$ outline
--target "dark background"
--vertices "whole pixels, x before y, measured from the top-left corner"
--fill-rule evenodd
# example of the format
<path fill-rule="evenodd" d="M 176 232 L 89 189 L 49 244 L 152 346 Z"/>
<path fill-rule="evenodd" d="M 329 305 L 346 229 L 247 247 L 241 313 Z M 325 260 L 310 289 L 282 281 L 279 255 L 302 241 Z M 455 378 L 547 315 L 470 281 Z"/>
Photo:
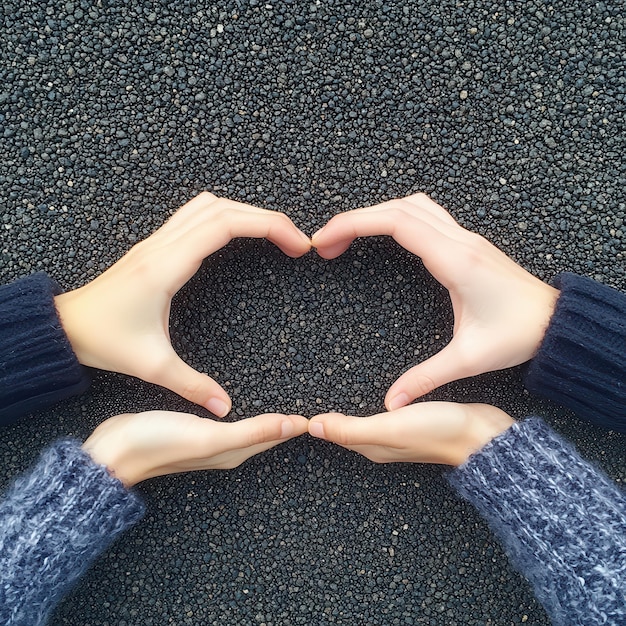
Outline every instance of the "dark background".
<path fill-rule="evenodd" d="M 623 7 L 617 2 L 330 1 L 228 2 L 15 1 L 2 3 L 0 106 L 0 279 L 5 282 L 43 269 L 69 290 L 89 281 L 201 190 L 285 212 L 310 235 L 336 213 L 419 191 L 429 193 L 467 227 L 478 231 L 543 280 L 567 269 L 625 289 L 624 97 L 626 90 Z M 304 436 L 230 471 L 158 478 L 138 487 L 147 502 L 147 517 L 103 555 L 55 614 L 54 625 L 313 624 L 373 624 L 494 625 L 550 623 L 523 578 L 515 573 L 482 519 L 449 489 L 439 466 L 378 466 L 352 453 Z M 175 299 L 171 325 L 175 345 L 185 360 L 223 383 L 234 398 L 232 419 L 273 411 L 314 413 L 333 410 L 362 415 L 382 410 L 385 390 L 402 371 L 440 349 L 451 337 L 452 316 L 447 294 L 425 272 L 420 261 L 386 238 L 360 240 L 338 260 L 326 262 L 313 253 L 293 261 L 266 242 L 237 240 L 212 257 Z M 30 465 L 43 447 L 59 436 L 85 437 L 99 422 L 116 413 L 160 408 L 200 411 L 168 391 L 113 373 L 97 373 L 90 392 L 1 430 L 1 487 Z M 618 481 L 625 480 L 624 438 L 589 426 L 561 408 L 526 394 L 520 368 L 447 385 L 432 398 L 492 402 L 519 417 L 538 412 Z"/>

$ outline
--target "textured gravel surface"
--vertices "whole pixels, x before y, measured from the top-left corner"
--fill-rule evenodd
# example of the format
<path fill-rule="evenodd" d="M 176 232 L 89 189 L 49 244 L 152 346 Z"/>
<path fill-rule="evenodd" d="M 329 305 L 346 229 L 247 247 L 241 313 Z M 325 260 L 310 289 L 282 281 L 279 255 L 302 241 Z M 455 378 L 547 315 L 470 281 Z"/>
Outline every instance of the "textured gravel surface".
<path fill-rule="evenodd" d="M 174 209 L 201 190 L 284 211 L 309 234 L 338 212 L 421 190 L 431 194 L 468 227 L 481 233 L 546 281 L 562 270 L 577 271 L 624 290 L 626 231 L 624 141 L 626 77 L 624 16 L 619 2 L 556 1 L 552 2 L 397 1 L 162 2 L 6 1 L 2 4 L 0 87 L 0 280 L 7 281 L 44 269 L 69 290 L 88 281 L 161 224 Z M 313 624 L 403 624 L 464 625 L 549 624 L 526 582 L 514 571 L 483 521 L 449 489 L 438 466 L 380 466 L 306 435 L 227 473 L 183 475 L 153 480 L 140 487 L 149 507 L 146 518 L 102 556 L 53 618 L 54 625 Z M 404 369 L 440 349 L 451 337 L 451 308 L 446 294 L 424 271 L 419 261 L 385 238 L 361 240 L 339 259 L 327 263 L 313 253 L 293 261 L 265 242 L 236 241 L 210 259 L 176 298 L 172 319 L 173 340 L 182 356 L 226 385 L 234 399 L 233 419 L 273 410 L 310 414 L 335 409 L 361 415 L 381 410 L 385 390 Z M 158 408 L 197 410 L 171 393 L 120 375 L 99 372 L 89 393 L 1 430 L 1 487 L 27 466 L 47 443 L 62 435 L 85 436 L 100 420 L 119 412 Z M 517 416 L 540 413 L 616 479 L 625 481 L 624 438 L 590 427 L 562 409 L 527 395 L 518 369 L 452 384 L 432 395 L 436 398 L 493 402 Z"/>

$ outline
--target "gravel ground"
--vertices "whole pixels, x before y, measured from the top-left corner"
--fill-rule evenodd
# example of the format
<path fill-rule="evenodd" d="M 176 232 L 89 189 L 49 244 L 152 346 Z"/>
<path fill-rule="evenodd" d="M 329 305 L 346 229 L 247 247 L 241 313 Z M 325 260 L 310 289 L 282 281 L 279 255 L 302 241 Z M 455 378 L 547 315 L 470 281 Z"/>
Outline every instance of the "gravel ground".
<path fill-rule="evenodd" d="M 625 229 L 624 101 L 626 78 L 623 10 L 617 2 L 372 1 L 162 2 L 6 1 L 2 5 L 0 108 L 0 280 L 7 281 L 44 269 L 69 290 L 87 282 L 162 223 L 175 208 L 202 190 L 286 212 L 306 232 L 312 233 L 338 212 L 419 191 L 430 193 L 468 227 L 482 233 L 535 274 L 546 280 L 567 269 L 625 289 Z M 441 467 L 377 466 L 351 453 L 304 436 L 229 472 L 183 475 L 152 480 L 139 487 L 147 502 L 147 517 L 104 554 L 54 615 L 54 625 L 321 624 L 544 625 L 548 619 L 481 519 L 447 487 Z M 440 349 L 451 337 L 451 311 L 447 295 L 425 272 L 420 262 L 387 239 L 360 240 L 341 258 L 327 263 L 313 253 L 293 261 L 265 242 L 238 240 L 211 258 L 176 299 L 172 319 L 173 340 L 182 356 L 226 385 L 234 399 L 233 419 L 273 410 L 312 414 L 335 409 L 361 415 L 381 410 L 385 388 L 410 365 Z M 61 435 L 83 436 L 112 413 L 158 408 L 197 411 L 172 393 L 121 375 L 98 373 L 89 393 L 2 430 L 0 487 L 29 465 L 43 446 Z M 494 402 L 517 417 L 539 412 L 617 480 L 625 480 L 624 438 L 584 424 L 565 410 L 527 395 L 518 369 L 451 384 L 433 398 Z"/>

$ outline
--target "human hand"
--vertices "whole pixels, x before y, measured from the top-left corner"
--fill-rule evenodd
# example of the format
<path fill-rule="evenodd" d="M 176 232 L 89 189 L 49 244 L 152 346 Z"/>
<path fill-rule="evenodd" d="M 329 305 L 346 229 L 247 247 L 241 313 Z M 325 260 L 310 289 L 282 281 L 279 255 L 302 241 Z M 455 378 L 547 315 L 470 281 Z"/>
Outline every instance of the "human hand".
<path fill-rule="evenodd" d="M 420 257 L 428 271 L 449 291 L 454 313 L 453 340 L 437 354 L 407 371 L 391 386 L 386 395 L 385 404 L 389 410 L 397 409 L 440 386 L 455 380 L 521 364 L 533 357 L 539 347 L 552 314 L 559 292 L 530 274 L 484 238 L 463 228 L 440 206 L 422 193 L 337 215 L 312 237 L 312 244 L 323 258 L 330 259 L 341 255 L 358 236 L 390 235 L 402 246 Z"/>
<path fill-rule="evenodd" d="M 470 455 L 484 447 L 489 441 L 509 428 L 515 421 L 499 408 L 484 404 L 461 404 L 449 402 L 423 402 L 392 411 L 363 418 L 331 413 L 315 416 L 309 422 L 309 432 L 312 436 L 330 441 L 357 452 L 377 463 L 406 462 L 443 464 L 457 466 L 467 461 Z"/>
<path fill-rule="evenodd" d="M 55 301 L 64 329 L 79 360 L 84 365 L 131 375 L 167 388 L 221 417 L 230 412 L 231 402 L 229 396 L 213 379 L 195 370 L 181 360 L 171 346 L 169 331 L 169 316 L 172 297 L 197 271 L 205 257 L 227 244 L 232 238 L 243 237 L 268 238 L 290 257 L 299 257 L 310 249 L 310 240 L 283 214 L 220 198 L 206 192 L 196 197 L 179 209 L 166 223 L 147 239 L 137 244 L 123 257 L 101 275 L 83 287 L 56 297 Z M 206 294 L 211 299 L 218 294 Z"/>
<path fill-rule="evenodd" d="M 234 468 L 252 456 L 302 434 L 307 431 L 308 420 L 299 415 L 265 414 L 231 423 L 219 422 L 189 414 L 164 411 L 150 411 L 141 413 L 118 415 L 110 418 L 98 426 L 84 443 L 83 448 L 97 464 L 103 465 L 127 487 L 152 477 L 174 473 L 201 470 Z"/>

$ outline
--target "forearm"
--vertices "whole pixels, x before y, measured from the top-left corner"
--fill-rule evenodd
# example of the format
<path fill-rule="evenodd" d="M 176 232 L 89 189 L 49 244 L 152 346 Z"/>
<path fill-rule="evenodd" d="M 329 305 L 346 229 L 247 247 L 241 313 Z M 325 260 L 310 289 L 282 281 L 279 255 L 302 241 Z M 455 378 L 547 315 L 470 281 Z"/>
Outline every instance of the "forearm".
<path fill-rule="evenodd" d="M 42 272 L 0 287 L 0 424 L 9 423 L 25 413 L 39 409 L 86 390 L 89 385 L 89 377 L 86 370 L 79 364 L 59 319 L 54 304 L 54 296 L 61 291 L 56 284 Z"/>
<path fill-rule="evenodd" d="M 555 624 L 589 626 L 597 624 L 620 623 L 626 620 L 626 495 L 604 475 L 580 457 L 572 445 L 564 441 L 536 417 L 510 428 L 449 475 L 451 485 L 478 509 L 502 541 L 513 563 L 531 582 L 537 595 Z"/>
<path fill-rule="evenodd" d="M 582 417 L 611 429 L 626 432 L 626 317 L 626 295 L 611 288 L 586 278 L 567 273 L 559 276 L 555 282 L 561 292 L 553 315 L 539 350 L 529 365 L 525 382 L 529 391 L 546 397 L 570 408 Z"/>
<path fill-rule="evenodd" d="M 45 623 L 51 611 L 100 553 L 106 549 L 121 532 L 136 522 L 143 515 L 143 506 L 137 496 L 126 490 L 119 481 L 111 477 L 105 468 L 97 466 L 75 441 L 62 441 L 46 450 L 33 470 L 18 479 L 0 503 L 0 623 L 15 626 L 37 626 Z"/>

